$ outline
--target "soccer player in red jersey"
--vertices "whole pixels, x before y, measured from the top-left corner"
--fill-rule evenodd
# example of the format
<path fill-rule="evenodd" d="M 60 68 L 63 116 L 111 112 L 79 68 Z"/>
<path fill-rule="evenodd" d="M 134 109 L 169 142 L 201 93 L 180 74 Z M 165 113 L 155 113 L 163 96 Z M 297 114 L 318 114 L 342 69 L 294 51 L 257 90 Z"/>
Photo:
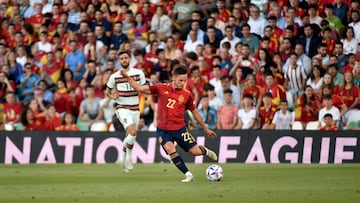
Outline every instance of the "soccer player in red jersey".
<path fill-rule="evenodd" d="M 175 142 L 186 151 L 195 156 L 206 155 L 213 160 L 217 160 L 217 154 L 204 146 L 198 145 L 195 139 L 187 130 L 185 126 L 184 112 L 189 109 L 195 118 L 204 130 L 207 135 L 212 138 L 216 137 L 216 133 L 210 130 L 203 121 L 197 109 L 194 104 L 194 97 L 190 91 L 186 90 L 185 85 L 188 78 L 188 74 L 186 68 L 180 65 L 179 67 L 175 68 L 172 74 L 172 82 L 164 84 L 156 84 L 151 86 L 145 85 L 143 86 L 139 84 L 128 75 L 124 69 L 121 69 L 121 74 L 128 79 L 129 83 L 136 91 L 147 94 L 157 95 L 158 99 L 158 106 L 157 133 L 158 139 L 166 153 L 170 156 L 171 160 L 180 171 L 185 174 L 186 178 L 181 181 L 184 182 L 189 182 L 193 181 L 193 174 L 189 171 L 180 155 L 176 150 L 174 143 Z"/>

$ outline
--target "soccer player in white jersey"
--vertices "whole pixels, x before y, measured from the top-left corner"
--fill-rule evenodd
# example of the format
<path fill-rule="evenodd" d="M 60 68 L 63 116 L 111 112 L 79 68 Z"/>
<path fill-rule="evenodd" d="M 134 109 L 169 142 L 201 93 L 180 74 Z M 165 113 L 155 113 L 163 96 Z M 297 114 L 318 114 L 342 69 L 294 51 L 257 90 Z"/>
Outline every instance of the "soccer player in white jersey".
<path fill-rule="evenodd" d="M 133 169 L 132 160 L 132 149 L 136 139 L 138 122 L 140 117 L 139 106 L 138 92 L 133 89 L 128 82 L 128 80 L 121 75 L 120 70 L 111 75 L 109 79 L 107 84 L 107 88 L 105 94 L 112 99 L 117 103 L 117 107 L 116 114 L 123 127 L 126 129 L 126 133 L 125 138 L 123 142 L 123 152 L 121 158 L 121 164 L 123 172 L 127 172 Z M 146 81 L 143 71 L 130 67 L 130 62 L 131 56 L 130 52 L 126 51 L 121 51 L 118 55 L 119 61 L 122 68 L 127 70 L 127 74 L 140 84 L 144 85 Z"/>

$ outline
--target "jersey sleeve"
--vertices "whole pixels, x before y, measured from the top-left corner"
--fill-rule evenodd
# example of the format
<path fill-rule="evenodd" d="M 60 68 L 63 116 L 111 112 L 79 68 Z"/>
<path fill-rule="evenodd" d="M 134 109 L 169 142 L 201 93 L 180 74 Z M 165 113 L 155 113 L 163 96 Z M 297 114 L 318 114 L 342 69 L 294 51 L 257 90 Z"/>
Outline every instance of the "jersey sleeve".
<path fill-rule="evenodd" d="M 191 111 L 192 111 L 196 108 L 194 100 L 194 97 L 190 92 L 188 101 L 186 105 L 186 109 L 190 110 Z"/>
<path fill-rule="evenodd" d="M 149 86 L 150 92 L 151 90 L 151 94 L 157 94 L 158 92 L 159 85 L 156 84 L 154 85 Z"/>
<path fill-rule="evenodd" d="M 146 83 L 146 79 L 143 71 L 140 71 L 140 84 L 143 85 Z"/>

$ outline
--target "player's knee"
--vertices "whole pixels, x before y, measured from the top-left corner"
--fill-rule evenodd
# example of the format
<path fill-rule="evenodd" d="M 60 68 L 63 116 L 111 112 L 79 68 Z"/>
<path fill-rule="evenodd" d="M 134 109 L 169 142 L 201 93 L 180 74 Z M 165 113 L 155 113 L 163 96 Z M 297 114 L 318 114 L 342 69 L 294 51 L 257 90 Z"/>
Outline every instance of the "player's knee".
<path fill-rule="evenodd" d="M 127 133 L 132 135 L 135 136 L 136 136 L 137 132 L 135 125 L 130 125 L 127 130 Z"/>
<path fill-rule="evenodd" d="M 189 153 L 195 156 L 199 156 L 204 154 L 203 153 L 199 147 L 197 146 L 193 147 L 189 150 Z"/>

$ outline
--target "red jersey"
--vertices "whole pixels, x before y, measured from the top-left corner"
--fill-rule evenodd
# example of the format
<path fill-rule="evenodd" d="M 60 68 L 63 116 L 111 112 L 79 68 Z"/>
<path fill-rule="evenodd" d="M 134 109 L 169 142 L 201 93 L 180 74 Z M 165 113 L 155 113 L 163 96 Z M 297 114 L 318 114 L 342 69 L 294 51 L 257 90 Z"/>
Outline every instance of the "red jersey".
<path fill-rule="evenodd" d="M 204 95 L 204 90 L 203 86 L 207 83 L 206 79 L 205 81 L 200 75 L 199 78 L 194 78 L 192 77 L 187 80 L 187 84 L 192 83 L 191 87 L 192 86 L 195 87 L 200 96 Z"/>
<path fill-rule="evenodd" d="M 3 114 L 6 115 L 7 121 L 8 122 L 14 122 L 16 119 L 16 115 L 19 115 L 20 117 L 22 110 L 22 105 L 20 103 L 16 102 L 15 104 L 11 105 L 7 103 L 4 103 Z"/>
<path fill-rule="evenodd" d="M 151 74 L 153 73 L 154 67 L 154 63 L 146 59 L 145 59 L 143 63 L 138 63 L 134 65 L 134 69 L 135 68 L 142 70 L 144 73 L 146 78 L 150 78 Z"/>
<path fill-rule="evenodd" d="M 261 94 L 261 87 L 257 85 L 252 87 L 246 86 L 243 90 L 241 99 L 243 99 L 246 94 L 251 94 L 253 97 L 255 102 L 253 103 L 257 104 L 260 98 Z"/>
<path fill-rule="evenodd" d="M 218 18 L 219 19 L 225 23 L 228 23 L 229 19 L 230 15 L 231 17 L 231 12 L 229 10 L 225 9 L 223 11 L 219 11 Z"/>
<path fill-rule="evenodd" d="M 46 127 L 42 121 L 35 118 L 34 122 L 32 123 L 27 124 L 24 128 L 25 131 L 33 131 L 42 130 L 46 130 Z"/>
<path fill-rule="evenodd" d="M 50 120 L 46 121 L 45 125 L 47 130 L 54 130 L 58 127 L 61 126 L 62 122 L 62 120 L 60 116 L 56 116 Z"/>
<path fill-rule="evenodd" d="M 355 85 L 353 85 L 353 87 L 351 89 L 341 88 L 339 92 L 339 95 L 344 103 L 345 103 L 347 107 L 350 107 L 354 102 L 357 98 L 359 98 L 360 93 L 359 92 L 359 87 Z"/>
<path fill-rule="evenodd" d="M 286 91 L 284 87 L 280 85 L 276 84 L 275 84 L 270 88 L 264 85 L 263 92 L 270 92 L 272 95 L 272 103 L 274 106 L 278 106 L 279 105 L 281 100 L 286 99 Z"/>
<path fill-rule="evenodd" d="M 185 89 L 174 89 L 170 83 L 166 84 L 156 84 L 150 87 L 151 94 L 158 96 L 158 118 L 157 120 L 159 128 L 165 130 L 172 130 L 170 131 L 178 130 L 185 127 L 185 121 L 184 114 L 187 109 L 191 111 L 196 108 L 194 102 L 194 97 L 191 92 Z"/>
<path fill-rule="evenodd" d="M 299 99 L 299 106 L 301 106 L 301 117 L 296 119 L 297 120 L 304 121 L 302 122 L 316 121 L 318 120 L 318 116 L 317 113 L 318 113 L 321 106 L 319 98 L 316 95 L 315 98 L 313 101 L 307 101 L 307 104 L 305 104 L 304 98 L 303 94 Z M 313 111 L 309 109 L 305 108 L 304 109 L 305 105 L 307 105 L 311 107 L 314 111 Z"/>
<path fill-rule="evenodd" d="M 336 125 L 333 125 L 329 126 L 322 126 L 321 125 L 320 130 L 325 131 L 338 131 L 339 130 L 338 127 L 334 126 Z"/>
<path fill-rule="evenodd" d="M 80 131 L 79 127 L 75 124 L 73 124 L 70 126 L 62 125 L 56 128 L 55 130 L 58 131 Z"/>
<path fill-rule="evenodd" d="M 266 106 L 263 106 L 259 108 L 259 116 L 261 128 L 265 124 L 271 124 L 275 113 L 276 112 L 276 108 L 275 107 L 271 107 L 271 108 L 267 110 L 265 107 Z"/>
<path fill-rule="evenodd" d="M 347 72 L 353 72 L 353 65 L 349 64 L 345 66 L 344 65 L 342 72 L 342 74 L 345 74 Z"/>

